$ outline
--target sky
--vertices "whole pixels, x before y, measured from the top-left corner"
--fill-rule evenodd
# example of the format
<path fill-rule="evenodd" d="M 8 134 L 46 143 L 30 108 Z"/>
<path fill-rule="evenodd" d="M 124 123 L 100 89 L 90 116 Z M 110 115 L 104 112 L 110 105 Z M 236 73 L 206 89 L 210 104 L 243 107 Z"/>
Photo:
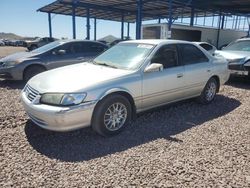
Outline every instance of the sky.
<path fill-rule="evenodd" d="M 37 12 L 36 10 L 46 5 L 55 1 L 56 0 L 0 0 L 0 32 L 10 33 L 14 33 L 21 36 L 28 37 L 44 37 L 49 35 L 48 18 L 47 13 Z M 60 38 L 72 38 L 72 17 L 70 16 L 58 15 L 52 14 L 52 31 L 53 37 Z M 97 20 L 97 39 L 110 35 L 120 38 L 121 34 L 121 24 L 118 22 L 114 22 L 101 20 Z M 86 39 L 86 18 L 78 17 L 76 19 L 76 39 Z M 135 35 L 135 26 L 133 23 L 130 27 L 130 34 L 133 39 Z M 94 36 L 94 22 L 91 18 L 91 40 Z M 125 24 L 124 33 L 126 36 L 127 32 L 127 24 Z"/>
<path fill-rule="evenodd" d="M 44 37 L 49 35 L 48 17 L 47 13 L 37 12 L 38 9 L 42 7 L 55 1 L 56 0 L 0 0 L 0 32 L 13 33 L 25 37 Z M 61 39 L 62 38 L 72 38 L 72 17 L 70 16 L 58 15 L 52 14 L 52 31 L 53 37 Z M 121 33 L 121 23 L 119 22 L 106 21 L 102 20 L 97 20 L 97 40 L 108 35 L 112 35 L 120 39 Z M 76 17 L 76 39 L 86 39 L 86 18 L 80 17 Z M 135 24 L 130 24 L 130 36 L 135 39 Z M 95 20 L 91 19 L 91 34 L 90 39 L 93 40 L 94 38 L 94 21 Z M 204 19 L 202 17 L 198 19 L 198 23 L 202 24 Z M 157 23 L 157 20 L 153 20 L 155 21 L 143 22 L 144 24 L 151 23 Z M 125 24 L 124 31 L 125 37 L 127 33 L 127 24 Z M 207 18 L 206 21 L 207 23 L 212 22 L 212 18 Z M 227 20 L 227 24 L 230 28 L 233 22 L 229 23 Z M 243 22 L 241 22 L 242 27 Z"/>

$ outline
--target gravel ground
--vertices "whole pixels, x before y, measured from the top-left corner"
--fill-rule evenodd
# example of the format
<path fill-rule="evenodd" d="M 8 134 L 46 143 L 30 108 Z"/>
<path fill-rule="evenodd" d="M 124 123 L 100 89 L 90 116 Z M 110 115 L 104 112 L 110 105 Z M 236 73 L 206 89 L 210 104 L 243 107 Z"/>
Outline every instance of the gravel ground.
<path fill-rule="evenodd" d="M 207 106 L 200 105 L 191 100 L 164 107 L 140 114 L 135 122 L 119 135 L 111 138 L 104 138 L 96 134 L 89 128 L 67 133 L 59 133 L 47 131 L 38 127 L 28 120 L 20 103 L 19 94 L 23 84 L 19 83 L 0 81 L 0 108 L 0 187 L 129 187 L 250 187 L 250 82 L 236 79 L 221 88 L 221 91 L 214 102 Z"/>
<path fill-rule="evenodd" d="M 27 48 L 21 47 L 6 46 L 0 46 L 0 58 L 14 53 L 19 52 L 23 52 L 27 50 Z"/>

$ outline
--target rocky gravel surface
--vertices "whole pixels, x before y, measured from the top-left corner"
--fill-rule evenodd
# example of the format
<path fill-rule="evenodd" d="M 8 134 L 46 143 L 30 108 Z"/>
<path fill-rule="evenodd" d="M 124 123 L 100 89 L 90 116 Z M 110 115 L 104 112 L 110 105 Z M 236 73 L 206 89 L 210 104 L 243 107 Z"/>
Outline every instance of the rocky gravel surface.
<path fill-rule="evenodd" d="M 27 48 L 21 47 L 6 46 L 0 46 L 0 58 L 4 57 L 8 55 L 10 55 L 17 52 L 22 52 L 27 51 Z"/>
<path fill-rule="evenodd" d="M 0 187 L 245 187 L 250 187 L 250 82 L 245 80 L 233 80 L 227 85 L 222 87 L 221 91 L 213 103 L 206 106 L 197 104 L 194 100 L 190 100 L 139 114 L 137 120 L 119 135 L 111 138 L 104 138 L 96 134 L 89 128 L 67 133 L 59 133 L 47 131 L 38 127 L 28 120 L 20 102 L 19 96 L 23 83 L 0 81 Z"/>

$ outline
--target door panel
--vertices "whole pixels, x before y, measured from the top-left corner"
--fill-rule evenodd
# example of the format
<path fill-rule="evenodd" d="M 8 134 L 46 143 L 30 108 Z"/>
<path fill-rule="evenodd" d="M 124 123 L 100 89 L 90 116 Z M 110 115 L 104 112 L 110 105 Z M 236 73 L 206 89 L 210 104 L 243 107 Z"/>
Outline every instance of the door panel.
<path fill-rule="evenodd" d="M 186 89 L 185 91 L 186 95 L 190 97 L 200 95 L 207 82 L 211 75 L 211 64 L 209 59 L 199 48 L 192 44 L 178 44 L 178 48 L 180 52 L 180 58 L 181 62 L 184 66 L 185 70 L 185 81 Z"/>
<path fill-rule="evenodd" d="M 46 58 L 46 62 L 49 69 L 51 69 L 68 65 L 70 65 L 83 62 L 90 59 L 89 58 L 88 56 L 87 58 L 82 49 L 82 43 L 80 42 L 74 42 L 70 43 L 67 43 L 61 46 L 60 46 L 49 53 L 48 54 Z M 63 50 L 66 52 L 63 54 L 57 53 L 61 50 Z"/>
<path fill-rule="evenodd" d="M 144 109 L 160 105 L 174 101 L 179 100 L 185 97 L 185 92 L 183 92 L 185 87 L 185 70 L 183 65 L 179 64 L 179 57 L 177 47 L 175 44 L 170 44 L 161 46 L 156 52 L 151 59 L 151 63 L 162 64 L 163 68 L 162 71 L 146 73 L 143 74 L 143 84 L 142 88 L 143 92 L 143 105 L 142 105 Z"/>
<path fill-rule="evenodd" d="M 184 77 L 185 77 L 184 72 L 184 66 L 178 66 L 180 67 L 169 68 L 159 72 L 144 73 L 143 78 L 143 84 L 142 88 L 143 92 L 143 99 L 142 108 L 148 108 L 166 103 L 180 99 L 185 97 L 185 94 L 183 92 L 185 86 Z"/>
<path fill-rule="evenodd" d="M 46 60 L 48 68 L 51 69 L 60 67 L 68 65 L 70 65 L 82 62 L 84 61 L 73 54 L 58 55 L 54 55 L 52 54 L 48 57 L 47 58 L 47 62 Z"/>
<path fill-rule="evenodd" d="M 211 63 L 209 62 L 206 62 L 202 63 L 189 65 L 185 65 L 185 73 L 186 77 L 185 80 L 187 87 L 188 85 L 186 92 L 188 96 L 200 95 L 207 82 L 212 75 L 211 74 Z"/>

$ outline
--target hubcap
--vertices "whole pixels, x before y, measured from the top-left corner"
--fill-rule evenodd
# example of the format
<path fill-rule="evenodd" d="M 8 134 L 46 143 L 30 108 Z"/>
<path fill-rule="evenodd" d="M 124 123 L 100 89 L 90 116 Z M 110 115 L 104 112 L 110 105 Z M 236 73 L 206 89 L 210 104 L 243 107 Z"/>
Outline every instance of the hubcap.
<path fill-rule="evenodd" d="M 104 124 L 107 129 L 111 131 L 115 131 L 119 129 L 125 124 L 127 117 L 127 109 L 125 105 L 121 103 L 114 103 L 108 108 L 104 115 Z"/>
<path fill-rule="evenodd" d="M 216 93 L 216 84 L 214 82 L 210 82 L 207 88 L 206 93 L 206 97 L 207 101 L 209 101 L 213 100 L 214 97 Z"/>

